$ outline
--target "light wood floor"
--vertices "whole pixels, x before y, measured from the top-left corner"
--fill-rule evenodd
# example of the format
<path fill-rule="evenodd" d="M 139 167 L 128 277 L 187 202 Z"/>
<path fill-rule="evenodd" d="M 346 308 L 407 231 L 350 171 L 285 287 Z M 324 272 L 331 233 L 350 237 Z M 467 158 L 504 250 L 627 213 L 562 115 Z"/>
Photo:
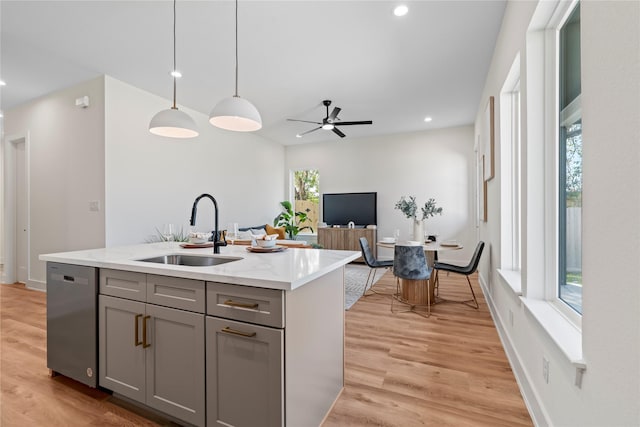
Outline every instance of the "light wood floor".
<path fill-rule="evenodd" d="M 477 310 L 458 303 L 440 303 L 433 307 L 431 318 L 425 318 L 413 313 L 390 313 L 390 295 L 375 294 L 360 299 L 346 314 L 346 384 L 342 395 L 329 415 L 323 427 L 372 425 L 379 426 L 533 426 L 520 393 L 475 275 L 470 277 L 481 308 Z M 442 274 L 440 296 L 444 298 L 462 300 L 470 298 L 468 284 L 463 276 Z M 377 292 L 390 294 L 395 292 L 395 278 L 387 272 L 374 287 Z"/>
<path fill-rule="evenodd" d="M 368 425 L 385 426 L 509 426 L 532 425 L 476 280 L 474 287 L 481 303 L 480 311 L 459 304 L 445 303 L 437 305 L 431 318 L 426 319 L 412 313 L 391 314 L 389 295 L 374 295 L 362 298 L 346 313 L 346 386 L 323 427 Z M 60 376 L 49 378 L 46 363 L 46 294 L 28 290 L 21 285 L 1 285 L 0 290 L 0 426 L 148 426 L 167 425 L 166 421 L 145 413 L 148 419 L 111 402 L 109 395 Z M 467 297 L 468 289 L 463 277 L 442 279 L 442 296 Z M 373 287 L 380 292 L 391 293 L 395 288 L 394 278 L 388 273 Z"/>

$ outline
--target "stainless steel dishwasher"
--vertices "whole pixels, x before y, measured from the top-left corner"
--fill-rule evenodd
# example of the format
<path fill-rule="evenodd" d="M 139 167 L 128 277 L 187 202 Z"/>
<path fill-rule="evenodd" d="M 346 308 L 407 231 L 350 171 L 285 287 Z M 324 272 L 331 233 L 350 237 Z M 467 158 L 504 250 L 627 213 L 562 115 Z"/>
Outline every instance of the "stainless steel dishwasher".
<path fill-rule="evenodd" d="M 98 268 L 67 264 L 47 262 L 47 365 L 53 372 L 61 374 L 95 388 L 97 384 L 97 282 Z"/>

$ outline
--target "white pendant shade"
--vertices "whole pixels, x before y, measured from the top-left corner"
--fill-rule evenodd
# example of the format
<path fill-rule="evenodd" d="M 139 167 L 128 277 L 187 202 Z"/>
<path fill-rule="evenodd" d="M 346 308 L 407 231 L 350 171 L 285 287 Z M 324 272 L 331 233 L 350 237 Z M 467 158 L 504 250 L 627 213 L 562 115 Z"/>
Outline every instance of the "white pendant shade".
<path fill-rule="evenodd" d="M 192 138 L 199 135 L 195 121 L 187 114 L 175 108 L 171 108 L 158 112 L 151 120 L 149 126 L 149 131 L 154 134 L 167 137 L 178 138 Z"/>
<path fill-rule="evenodd" d="M 216 127 L 228 130 L 246 132 L 258 130 L 262 128 L 262 122 L 260 114 L 254 105 L 250 102 L 237 96 L 221 100 L 213 109 L 210 115 L 210 123 Z"/>

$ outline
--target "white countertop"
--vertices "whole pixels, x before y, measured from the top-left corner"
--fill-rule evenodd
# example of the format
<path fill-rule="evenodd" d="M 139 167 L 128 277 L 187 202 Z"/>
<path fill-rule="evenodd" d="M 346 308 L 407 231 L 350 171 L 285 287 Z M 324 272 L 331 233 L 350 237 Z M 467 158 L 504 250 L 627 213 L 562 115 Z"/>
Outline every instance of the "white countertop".
<path fill-rule="evenodd" d="M 40 255 L 39 260 L 54 262 L 178 277 L 275 289 L 292 290 L 347 264 L 361 256 L 360 252 L 316 249 L 288 248 L 282 252 L 268 253 L 251 253 L 246 250 L 247 246 L 230 246 L 222 247 L 216 257 L 241 257 L 241 260 L 209 267 L 195 266 L 169 265 L 138 261 L 136 260 L 171 254 L 180 254 L 213 256 L 213 248 L 191 249 L 181 248 L 177 242 L 161 242 L 109 248 L 95 249 Z"/>

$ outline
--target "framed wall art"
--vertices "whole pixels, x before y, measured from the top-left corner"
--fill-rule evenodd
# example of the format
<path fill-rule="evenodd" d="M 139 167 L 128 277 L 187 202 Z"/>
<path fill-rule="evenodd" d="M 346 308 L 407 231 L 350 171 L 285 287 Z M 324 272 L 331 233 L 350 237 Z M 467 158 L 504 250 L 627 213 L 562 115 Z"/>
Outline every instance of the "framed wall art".
<path fill-rule="evenodd" d="M 495 174 L 495 125 L 494 102 L 494 97 L 490 96 L 485 108 L 482 125 L 481 141 L 482 153 L 484 157 L 484 161 L 483 166 L 484 170 L 483 175 L 484 181 L 488 181 L 494 178 Z"/>

